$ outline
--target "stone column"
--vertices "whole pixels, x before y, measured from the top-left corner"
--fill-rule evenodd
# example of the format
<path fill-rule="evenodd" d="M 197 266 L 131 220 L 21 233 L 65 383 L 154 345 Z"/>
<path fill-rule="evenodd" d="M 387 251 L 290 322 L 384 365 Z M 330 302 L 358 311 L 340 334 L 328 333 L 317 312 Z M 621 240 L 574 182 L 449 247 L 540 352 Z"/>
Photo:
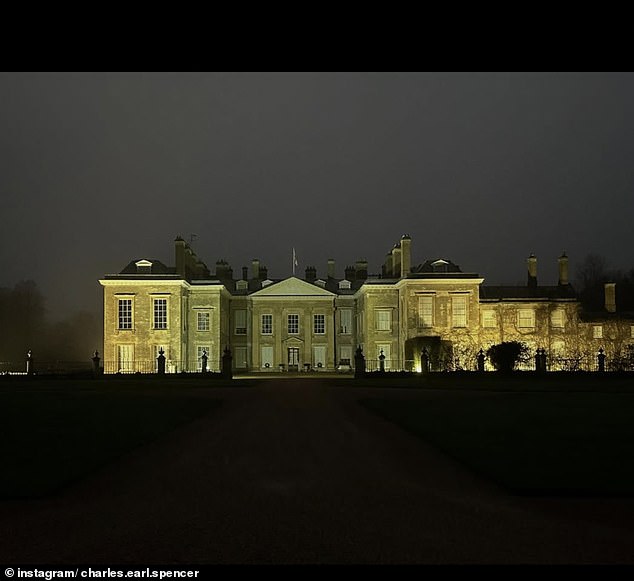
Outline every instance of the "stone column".
<path fill-rule="evenodd" d="M 361 346 L 359 346 L 355 352 L 355 376 L 354 374 L 355 379 L 359 378 L 363 378 L 365 375 L 365 358 L 362 351 Z"/>
<path fill-rule="evenodd" d="M 222 377 L 226 379 L 232 379 L 232 354 L 228 346 L 224 350 L 222 358 Z"/>
<path fill-rule="evenodd" d="M 165 373 L 165 363 L 166 359 L 165 357 L 163 348 L 161 347 L 159 351 L 159 355 L 157 357 L 157 371 L 158 375 L 164 375 Z"/>
<path fill-rule="evenodd" d="M 95 378 L 99 377 L 100 371 L 100 360 L 99 353 L 96 349 L 92 358 L 91 357 L 92 363 L 92 369 L 93 375 Z"/>

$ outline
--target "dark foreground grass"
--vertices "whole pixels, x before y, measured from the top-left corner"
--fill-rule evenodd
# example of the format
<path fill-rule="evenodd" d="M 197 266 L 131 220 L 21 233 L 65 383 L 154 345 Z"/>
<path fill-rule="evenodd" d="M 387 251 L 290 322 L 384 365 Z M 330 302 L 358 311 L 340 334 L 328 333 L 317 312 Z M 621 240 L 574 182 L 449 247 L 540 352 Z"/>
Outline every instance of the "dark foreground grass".
<path fill-rule="evenodd" d="M 2 430 L 0 449 L 2 468 L 0 472 L 0 499 L 17 498 L 33 498 L 47 496 L 140 445 L 144 444 L 181 425 L 203 415 L 219 404 L 219 400 L 189 396 L 168 391 L 111 390 L 102 389 L 43 389 L 31 390 L 8 389 L 0 392 L 0 423 Z"/>
<path fill-rule="evenodd" d="M 634 393 L 514 393 L 450 392 L 430 391 L 413 401 L 382 398 L 365 399 L 361 402 L 371 410 L 419 436 L 483 477 L 491 479 L 513 493 L 527 495 L 598 496 L 634 496 Z"/>

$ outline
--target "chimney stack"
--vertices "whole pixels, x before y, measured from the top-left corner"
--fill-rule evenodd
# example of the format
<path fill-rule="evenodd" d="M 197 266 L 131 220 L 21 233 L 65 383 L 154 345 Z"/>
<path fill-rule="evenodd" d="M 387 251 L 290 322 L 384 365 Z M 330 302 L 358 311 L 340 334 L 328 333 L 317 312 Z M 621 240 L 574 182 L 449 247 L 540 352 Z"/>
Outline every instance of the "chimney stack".
<path fill-rule="evenodd" d="M 615 283 L 604 283 L 605 301 L 605 308 L 607 312 L 615 313 L 616 311 Z"/>
<path fill-rule="evenodd" d="M 252 278 L 258 280 L 260 275 L 260 263 L 259 259 L 252 259 Z"/>
<path fill-rule="evenodd" d="M 384 275 L 387 279 L 392 277 L 392 254 L 391 252 L 386 255 L 386 259 L 384 265 Z"/>
<path fill-rule="evenodd" d="M 244 280 L 248 280 L 248 267 L 244 266 L 242 268 L 242 279 Z"/>
<path fill-rule="evenodd" d="M 327 276 L 330 278 L 335 278 L 335 260 L 331 258 L 329 258 L 327 262 Z"/>
<path fill-rule="evenodd" d="M 175 240 L 175 253 L 176 273 L 184 277 L 185 275 L 185 248 L 186 244 L 184 240 L 179 236 Z"/>
<path fill-rule="evenodd" d="M 527 260 L 528 272 L 528 286 L 532 288 L 537 287 L 537 259 L 532 252 Z"/>
<path fill-rule="evenodd" d="M 367 271 L 368 265 L 367 260 L 360 260 L 355 262 L 355 276 L 356 280 L 367 280 Z"/>
<path fill-rule="evenodd" d="M 316 272 L 316 268 L 313 266 L 307 266 L 305 270 L 305 280 L 308 282 L 313 282 L 317 279 Z"/>
<path fill-rule="evenodd" d="M 268 270 L 266 266 L 263 266 L 259 267 L 259 279 L 262 280 L 266 280 L 268 277 Z"/>
<path fill-rule="evenodd" d="M 558 258 L 559 270 L 559 280 L 558 284 L 561 286 L 569 285 L 568 272 L 568 258 L 565 252 Z"/>
<path fill-rule="evenodd" d="M 347 266 L 345 269 L 344 273 L 345 279 L 351 282 L 355 280 L 355 268 L 352 266 Z"/>
<path fill-rule="evenodd" d="M 395 244 L 392 250 L 392 277 L 400 277 L 401 269 L 401 248 L 400 243 Z"/>
<path fill-rule="evenodd" d="M 411 268 L 411 238 L 408 234 L 404 234 L 401 239 L 401 262 L 400 277 L 405 278 L 409 275 Z"/>

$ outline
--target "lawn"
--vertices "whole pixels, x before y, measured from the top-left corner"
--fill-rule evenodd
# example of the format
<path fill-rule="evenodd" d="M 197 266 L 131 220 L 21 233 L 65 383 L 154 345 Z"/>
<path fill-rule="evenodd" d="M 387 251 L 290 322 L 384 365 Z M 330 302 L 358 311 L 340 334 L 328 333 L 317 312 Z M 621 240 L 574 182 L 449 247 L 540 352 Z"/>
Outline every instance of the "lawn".
<path fill-rule="evenodd" d="M 100 387 L 93 389 L 65 389 L 50 384 L 44 389 L 11 388 L 0 390 L 0 423 L 2 430 L 0 449 L 2 468 L 0 475 L 0 499 L 44 497 L 54 493 L 70 483 L 118 458 L 130 450 L 153 440 L 183 424 L 203 415 L 219 404 L 219 400 L 180 394 L 172 389 L 141 390 L 132 388 L 114 390 Z"/>
<path fill-rule="evenodd" d="M 634 393 L 564 392 L 517 392 L 433 391 L 420 392 L 420 398 L 405 401 L 386 397 L 365 399 L 361 402 L 371 410 L 417 435 L 482 476 L 496 482 L 514 494 L 533 495 L 600 496 L 633 496 L 634 490 Z"/>

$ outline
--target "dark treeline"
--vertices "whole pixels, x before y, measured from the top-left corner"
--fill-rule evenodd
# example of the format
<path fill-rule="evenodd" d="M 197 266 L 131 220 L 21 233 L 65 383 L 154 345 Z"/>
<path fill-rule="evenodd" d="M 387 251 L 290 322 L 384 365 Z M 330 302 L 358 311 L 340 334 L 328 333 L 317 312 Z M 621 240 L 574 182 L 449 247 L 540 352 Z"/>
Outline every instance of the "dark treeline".
<path fill-rule="evenodd" d="M 605 300 L 604 283 L 616 283 L 616 301 L 617 311 L 634 311 L 634 267 L 626 271 L 619 269 L 612 269 L 608 267 L 604 258 L 590 253 L 577 268 L 577 273 L 575 279 L 575 287 L 584 309 L 591 311 L 604 311 Z"/>
<path fill-rule="evenodd" d="M 100 349 L 102 341 L 102 323 L 93 313 L 79 312 L 59 322 L 50 322 L 47 315 L 45 298 L 34 281 L 29 280 L 17 283 L 13 288 L 0 288 L 0 362 L 15 362 L 24 360 L 29 349 L 33 351 L 34 356 L 41 361 L 88 361 L 94 349 Z"/>

